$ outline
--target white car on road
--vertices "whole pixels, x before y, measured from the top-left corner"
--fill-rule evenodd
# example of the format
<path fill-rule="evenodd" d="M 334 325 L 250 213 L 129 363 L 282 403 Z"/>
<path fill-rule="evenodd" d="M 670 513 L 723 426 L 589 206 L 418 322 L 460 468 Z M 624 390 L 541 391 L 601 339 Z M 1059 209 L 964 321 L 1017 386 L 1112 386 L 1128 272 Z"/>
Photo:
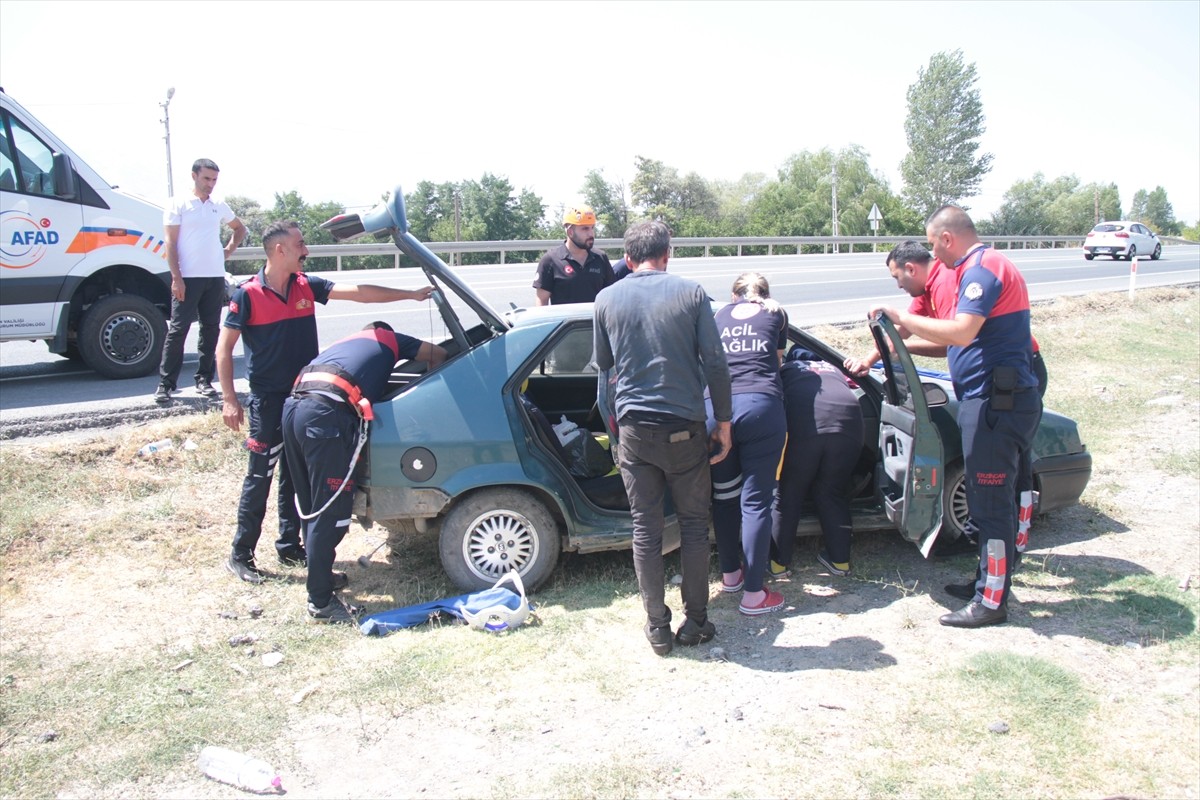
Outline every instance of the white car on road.
<path fill-rule="evenodd" d="M 1110 221 L 1099 223 L 1087 234 L 1083 248 L 1085 259 L 1090 261 L 1097 255 L 1110 255 L 1114 261 L 1124 257 L 1130 261 L 1136 256 L 1148 256 L 1155 261 L 1161 256 L 1162 246 L 1158 236 L 1144 224 L 1132 221 Z"/>

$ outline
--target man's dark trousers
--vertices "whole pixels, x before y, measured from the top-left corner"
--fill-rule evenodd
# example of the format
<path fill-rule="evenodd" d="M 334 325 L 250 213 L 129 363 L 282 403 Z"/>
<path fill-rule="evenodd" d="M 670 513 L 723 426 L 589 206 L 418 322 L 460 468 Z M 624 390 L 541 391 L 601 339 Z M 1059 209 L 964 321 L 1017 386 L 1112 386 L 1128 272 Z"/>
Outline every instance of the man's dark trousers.
<path fill-rule="evenodd" d="M 282 420 L 283 404 L 289 393 L 281 392 L 251 392 L 248 406 L 248 435 L 246 446 L 249 452 L 248 466 L 238 506 L 237 529 L 233 543 L 233 558 L 245 562 L 252 561 L 261 530 L 274 471 L 278 468 L 279 482 L 277 501 L 279 524 L 279 537 L 275 545 L 279 556 L 297 556 L 301 551 L 300 526 L 294 503 L 294 488 L 287 462 L 283 455 Z"/>
<path fill-rule="evenodd" d="M 681 420 L 678 425 L 649 426 L 623 421 L 619 423 L 619 463 L 633 518 L 633 557 L 640 592 L 649 623 L 653 628 L 670 625 L 671 613 L 665 602 L 665 569 L 662 555 L 665 493 L 669 487 L 680 528 L 682 585 L 681 592 L 685 616 L 700 625 L 707 621 L 709 548 L 709 518 L 711 491 L 706 423 Z"/>
<path fill-rule="evenodd" d="M 348 404 L 322 396 L 310 395 L 291 397 L 285 402 L 283 416 L 284 449 L 301 509 L 306 516 L 325 506 L 335 492 L 337 497 L 318 517 L 303 522 L 308 564 L 307 581 L 308 601 L 318 609 L 329 604 L 334 589 L 332 572 L 336 548 L 347 532 L 352 511 L 353 481 L 343 484 L 356 446 L 360 420 Z"/>
<path fill-rule="evenodd" d="M 197 379 L 203 378 L 212 383 L 215 373 L 215 350 L 219 334 L 220 312 L 224 303 L 225 281 L 223 277 L 209 278 L 184 278 L 185 296 L 183 301 L 172 298 L 171 318 L 168 325 L 160 368 L 160 381 L 173 388 L 178 386 L 178 380 L 182 365 L 184 344 L 192 323 L 199 319 Z"/>
<path fill-rule="evenodd" d="M 960 402 L 958 417 L 964 454 L 967 498 L 972 520 L 978 530 L 980 553 L 980 574 L 976 584 L 976 601 L 991 609 L 1006 607 L 1016 555 L 1015 544 L 1018 521 L 1016 487 L 1021 451 L 1030 447 L 1041 413 L 1041 399 L 1035 389 L 1014 392 L 1012 410 L 995 411 L 989 398 L 969 398 Z"/>

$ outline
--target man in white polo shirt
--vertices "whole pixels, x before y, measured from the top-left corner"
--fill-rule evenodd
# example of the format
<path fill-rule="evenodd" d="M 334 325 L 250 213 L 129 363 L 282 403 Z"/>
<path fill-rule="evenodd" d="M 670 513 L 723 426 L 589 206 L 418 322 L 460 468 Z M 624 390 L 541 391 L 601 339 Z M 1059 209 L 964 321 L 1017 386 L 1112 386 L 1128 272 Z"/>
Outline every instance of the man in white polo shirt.
<path fill-rule="evenodd" d="M 211 383 L 215 373 L 215 353 L 225 289 L 225 261 L 245 238 L 246 228 L 225 202 L 211 198 L 220 170 L 212 160 L 202 158 L 195 161 L 192 170 L 194 189 L 190 194 L 172 198 L 164 214 L 165 235 L 168 265 L 171 273 L 172 309 L 160 365 L 160 384 L 154 396 L 156 403 L 169 404 L 175 391 L 182 364 L 184 343 L 192 323 L 199 318 L 198 361 L 195 382 L 197 392 L 204 397 L 216 397 L 217 391 Z M 220 233 L 222 223 L 228 225 L 234 234 L 222 249 Z"/>

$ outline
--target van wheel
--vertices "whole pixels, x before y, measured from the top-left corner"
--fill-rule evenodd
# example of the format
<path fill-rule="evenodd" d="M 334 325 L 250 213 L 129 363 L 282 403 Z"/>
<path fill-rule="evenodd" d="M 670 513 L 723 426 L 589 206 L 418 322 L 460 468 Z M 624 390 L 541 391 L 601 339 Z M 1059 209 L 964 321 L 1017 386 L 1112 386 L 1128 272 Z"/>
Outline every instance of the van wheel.
<path fill-rule="evenodd" d="M 458 502 L 442 522 L 439 540 L 440 557 L 446 573 L 456 586 L 467 591 L 489 588 L 508 571 L 517 569 L 527 590 L 534 591 L 549 578 L 557 563 L 561 547 L 559 528 L 553 516 L 543 503 L 526 492 L 509 489 L 486 489 L 475 493 Z"/>
<path fill-rule="evenodd" d="M 131 378 L 144 376 L 154 372 L 159 365 L 166 329 L 166 321 L 161 311 L 148 299 L 134 294 L 118 293 L 101 298 L 86 311 L 79 326 L 78 348 L 84 363 L 106 378 Z"/>
<path fill-rule="evenodd" d="M 963 462 L 959 460 L 947 465 L 945 472 L 945 480 L 943 486 L 943 530 L 953 539 L 963 536 L 965 532 L 965 528 L 970 516 L 968 507 L 964 468 Z"/>

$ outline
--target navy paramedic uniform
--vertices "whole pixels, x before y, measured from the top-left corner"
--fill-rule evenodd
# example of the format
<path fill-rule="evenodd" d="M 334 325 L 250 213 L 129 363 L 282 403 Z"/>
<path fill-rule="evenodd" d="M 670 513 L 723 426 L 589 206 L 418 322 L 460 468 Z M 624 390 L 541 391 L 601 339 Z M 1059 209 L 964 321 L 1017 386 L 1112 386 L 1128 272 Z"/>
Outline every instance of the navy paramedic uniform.
<path fill-rule="evenodd" d="M 234 560 L 252 564 L 266 509 L 273 474 L 278 464 L 279 474 L 278 508 L 279 532 L 276 548 L 280 559 L 303 561 L 304 555 L 299 522 L 294 506 L 294 489 L 286 460 L 280 460 L 283 446 L 281 423 L 284 402 L 298 373 L 319 351 L 314 303 L 326 303 L 334 284 L 322 278 L 298 273 L 291 275 L 284 296 L 269 287 L 262 271 L 234 290 L 223 325 L 241 332 L 250 392 L 246 446 L 250 457 L 238 507 L 237 526 L 232 548 Z"/>
<path fill-rule="evenodd" d="M 949 346 L 947 356 L 956 395 L 960 401 L 958 416 L 964 456 L 968 507 L 978 531 L 980 550 L 980 576 L 977 581 L 975 601 L 990 609 L 1006 609 L 1015 557 L 1015 542 L 1018 526 L 1016 486 L 1021 451 L 1030 448 L 1043 408 L 1032 364 L 1029 300 L 1026 285 L 1017 268 L 1003 254 L 980 244 L 957 263 L 959 291 L 957 311 L 986 318 L 975 339 L 965 347 Z"/>
<path fill-rule="evenodd" d="M 787 316 L 782 310 L 772 311 L 753 301 L 739 301 L 726 306 L 714 315 L 729 368 L 732 384 L 732 447 L 727 457 L 710 468 L 713 487 L 713 523 L 721 572 L 737 572 L 745 556 L 744 586 L 745 592 L 762 592 L 771 539 L 771 509 L 776 486 L 777 469 L 787 433 L 779 371 L 779 350 L 786 348 Z M 710 435 L 716 425 L 710 400 L 708 406 Z M 758 309 L 753 315 L 738 318 L 747 309 Z"/>
<path fill-rule="evenodd" d="M 834 564 L 848 563 L 850 559 L 851 533 L 850 490 L 853 470 L 861 455 L 864 441 L 864 422 L 858 398 L 841 372 L 823 362 L 789 360 L 780 370 L 787 421 L 787 438 L 772 521 L 773 558 L 781 565 L 790 565 L 803 501 L 811 493 L 817 512 L 827 555 Z"/>
<path fill-rule="evenodd" d="M 602 251 L 589 250 L 584 265 L 571 258 L 565 242 L 545 253 L 539 262 L 533 288 L 550 292 L 550 304 L 593 303 L 598 292 L 616 281 L 613 268 L 607 255 Z"/>
<path fill-rule="evenodd" d="M 356 447 L 360 423 L 359 411 L 345 399 L 347 392 L 329 381 L 330 375 L 356 388 L 367 402 L 377 401 L 385 391 L 393 367 L 398 361 L 415 358 L 422 344 L 420 340 L 382 328 L 358 332 L 331 345 L 301 372 L 292 395 L 284 403 L 283 430 L 287 461 L 295 481 L 296 495 L 303 513 L 310 514 L 324 506 L 335 492 L 338 497 L 322 514 L 304 523 L 308 562 L 307 587 L 309 602 L 318 609 L 329 605 L 334 588 L 332 571 L 337 547 L 349 527 L 353 497 L 353 480 L 343 483 Z"/>

